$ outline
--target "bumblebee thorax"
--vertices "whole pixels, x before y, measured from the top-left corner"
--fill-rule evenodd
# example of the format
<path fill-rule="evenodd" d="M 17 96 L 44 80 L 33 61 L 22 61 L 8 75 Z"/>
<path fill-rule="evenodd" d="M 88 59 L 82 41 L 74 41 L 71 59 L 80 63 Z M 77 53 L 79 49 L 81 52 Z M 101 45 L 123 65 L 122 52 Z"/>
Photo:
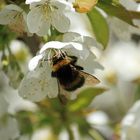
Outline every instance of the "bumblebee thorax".
<path fill-rule="evenodd" d="M 67 58 L 59 58 L 55 60 L 52 62 L 52 71 L 56 72 L 57 71 L 65 66 L 70 64 L 71 63 L 71 59 Z"/>

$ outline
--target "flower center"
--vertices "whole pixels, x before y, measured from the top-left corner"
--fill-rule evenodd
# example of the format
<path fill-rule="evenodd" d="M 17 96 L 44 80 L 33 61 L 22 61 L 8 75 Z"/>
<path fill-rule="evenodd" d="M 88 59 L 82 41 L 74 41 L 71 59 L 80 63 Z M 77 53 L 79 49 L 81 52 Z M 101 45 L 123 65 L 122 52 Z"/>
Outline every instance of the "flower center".
<path fill-rule="evenodd" d="M 20 12 L 16 14 L 14 18 L 13 22 L 10 22 L 12 23 L 8 25 L 9 28 L 14 31 L 18 33 L 23 34 L 25 31 L 26 26 L 25 28 L 25 22 L 23 17 L 22 12 Z"/>
<path fill-rule="evenodd" d="M 49 1 L 45 2 L 46 3 L 42 6 L 43 12 L 44 14 L 47 19 L 51 19 L 51 13 L 54 9 L 51 5 Z"/>

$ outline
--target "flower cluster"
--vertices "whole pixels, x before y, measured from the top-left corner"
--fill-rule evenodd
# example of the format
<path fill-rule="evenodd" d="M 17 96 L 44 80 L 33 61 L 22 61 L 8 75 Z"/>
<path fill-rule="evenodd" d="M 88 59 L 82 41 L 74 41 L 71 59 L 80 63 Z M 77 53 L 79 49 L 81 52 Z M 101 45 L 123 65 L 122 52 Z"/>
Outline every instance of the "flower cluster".
<path fill-rule="evenodd" d="M 35 33 L 40 36 L 47 35 L 51 26 L 55 28 L 59 31 L 61 32 L 65 32 L 68 31 L 70 24 L 68 17 L 66 17 L 64 13 L 69 10 L 70 12 L 71 8 L 71 5 L 67 2 L 55 0 L 37 0 L 39 1 L 33 0 L 26 0 L 26 4 L 30 4 L 30 10 L 28 14 L 27 13 L 25 10 L 18 6 L 13 4 L 11 4 L 5 7 L 0 13 L 0 24 L 5 25 L 7 25 L 15 31 L 16 31 L 19 33 L 24 33 L 26 32 Z"/>
<path fill-rule="evenodd" d="M 89 50 L 93 47 L 98 47 L 98 46 L 92 38 L 84 36 L 80 36 L 79 34 L 73 33 L 67 33 L 69 34 L 65 34 L 63 38 L 63 42 L 55 41 L 51 41 L 45 44 L 40 50 L 37 56 L 36 56 L 30 60 L 29 65 L 29 71 L 27 75 L 24 78 L 20 85 L 19 89 L 19 93 L 22 97 L 32 101 L 40 101 L 46 98 L 46 97 L 53 98 L 58 96 L 59 92 L 59 84 L 56 78 L 52 78 L 51 71 L 52 73 L 52 67 L 51 60 L 54 56 L 55 55 L 61 55 L 61 53 L 67 53 L 68 56 L 74 56 L 78 58 L 77 66 L 78 65 L 83 67 L 85 72 L 92 74 L 94 73 L 94 69 L 97 68 L 102 68 L 100 64 L 99 63 L 95 61 L 95 55 Z M 65 95 L 72 99 L 73 98 L 75 98 L 72 96 L 76 96 L 75 92 Z M 65 93 L 60 93 L 63 94 L 67 94 Z"/>
<path fill-rule="evenodd" d="M 51 1 L 46 0 L 35 3 L 31 2 L 27 0 L 26 3 L 29 4 L 30 4 L 30 9 L 31 9 L 27 16 L 27 23 L 29 30 L 31 33 L 35 33 L 41 36 L 44 35 L 48 34 L 48 30 L 49 30 L 51 26 L 55 28 L 60 32 L 64 32 L 68 31 L 70 25 L 70 21 L 69 21 L 68 17 L 65 16 L 66 9 L 68 5 L 65 1 L 65 4 L 63 1 L 59 1 L 49 0 Z"/>
<path fill-rule="evenodd" d="M 8 25 L 10 29 L 11 28 L 14 31 L 20 33 L 28 32 L 26 23 L 27 17 L 25 16 L 27 16 L 24 10 L 20 7 L 16 5 L 12 4 L 8 5 L 0 12 L 0 24 L 4 25 Z"/>
<path fill-rule="evenodd" d="M 92 52 L 92 48 L 99 48 L 100 45 L 96 43 L 96 40 L 91 37 L 85 36 L 81 36 L 79 33 L 69 32 L 70 26 L 71 25 L 70 20 L 66 13 L 75 12 L 71 2 L 60 0 L 26 0 L 25 4 L 29 6 L 27 11 L 27 6 L 19 6 L 11 4 L 2 9 L 0 13 L 0 24 L 4 25 L 8 25 L 11 29 L 19 33 L 26 33 L 29 35 L 36 34 L 39 36 L 47 36 L 47 43 L 43 46 L 39 52 L 29 63 L 29 71 L 25 77 L 22 76 L 13 87 L 17 88 L 19 84 L 21 79 L 23 79 L 19 87 L 19 94 L 24 98 L 28 99 L 32 101 L 40 101 L 47 97 L 53 98 L 58 96 L 59 92 L 59 87 L 58 82 L 56 78 L 52 78 L 52 67 L 51 60 L 54 56 L 53 55 L 59 54 L 60 56 L 64 53 L 77 58 L 77 65 L 83 67 L 84 71 L 88 73 L 93 74 L 94 72 L 94 68 L 102 68 L 99 63 L 96 62 L 94 53 Z M 14 80 L 19 79 L 13 73 L 9 73 L 9 77 Z M 60 34 L 61 38 L 59 41 L 55 41 Z M 89 9 L 96 4 L 94 3 Z M 74 98 L 69 94 L 70 98 Z M 56 34 L 53 33 L 56 32 Z M 13 83 L 10 84 L 13 85 Z M 78 7 L 81 8 L 83 7 Z M 18 69 L 17 72 L 18 74 Z"/>

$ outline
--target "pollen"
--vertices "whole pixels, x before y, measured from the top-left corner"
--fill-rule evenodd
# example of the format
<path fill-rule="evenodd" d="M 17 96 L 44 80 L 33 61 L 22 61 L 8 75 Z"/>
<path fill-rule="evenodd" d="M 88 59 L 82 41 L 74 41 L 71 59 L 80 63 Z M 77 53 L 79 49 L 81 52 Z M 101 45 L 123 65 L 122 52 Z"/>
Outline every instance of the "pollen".
<path fill-rule="evenodd" d="M 116 84 L 118 79 L 117 80 L 117 76 L 115 72 L 111 72 L 107 74 L 106 77 L 106 81 L 111 84 Z"/>

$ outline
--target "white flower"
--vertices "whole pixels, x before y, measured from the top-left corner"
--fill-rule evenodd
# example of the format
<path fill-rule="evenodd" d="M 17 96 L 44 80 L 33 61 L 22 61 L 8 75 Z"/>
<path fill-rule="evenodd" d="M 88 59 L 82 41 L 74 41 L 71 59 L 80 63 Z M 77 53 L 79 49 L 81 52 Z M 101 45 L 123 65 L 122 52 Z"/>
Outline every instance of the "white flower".
<path fill-rule="evenodd" d="M 7 77 L 8 77 L 10 86 L 12 86 L 14 89 L 18 88 L 20 82 L 23 77 L 23 73 L 22 73 L 21 69 L 23 70 L 27 69 L 25 68 L 25 64 L 23 63 L 24 62 L 28 60 L 29 60 L 30 56 L 29 51 L 26 45 L 22 42 L 17 40 L 14 40 L 10 42 L 9 47 L 14 57 L 11 57 L 11 54 L 9 54 L 8 49 L 5 50 L 7 57 L 6 56 L 2 58 L 2 63 L 3 71 Z M 18 62 L 23 62 L 19 65 L 19 63 Z M 8 59 L 9 58 L 11 59 Z"/>
<path fill-rule="evenodd" d="M 9 105 L 2 93 L 0 95 L 0 118 L 4 116 L 2 115 L 5 115 L 8 111 L 8 107 Z"/>
<path fill-rule="evenodd" d="M 111 29 L 112 35 L 113 36 L 114 34 L 116 38 L 120 40 L 128 41 L 132 40 L 131 39 L 132 34 L 135 34 L 140 35 L 140 29 L 132 26 L 119 19 L 115 18 L 107 18 L 108 21 Z"/>
<path fill-rule="evenodd" d="M 100 111 L 95 111 L 97 112 L 92 112 L 87 115 L 86 118 L 89 123 L 95 125 L 101 125 L 99 126 L 104 125 L 105 125 L 109 123 L 109 118 L 108 117 L 104 112 Z"/>
<path fill-rule="evenodd" d="M 138 140 L 140 137 L 140 132 L 139 134 L 140 130 L 140 110 L 139 112 L 140 108 L 140 101 L 137 101 L 132 107 L 124 118 L 122 122 L 122 127 L 121 140 Z"/>
<path fill-rule="evenodd" d="M 0 24 L 4 25 L 8 25 L 11 29 L 19 33 L 21 33 L 28 32 L 26 24 L 26 13 L 18 6 L 13 4 L 9 4 L 11 5 L 7 5 L 1 12 L 0 10 Z"/>
<path fill-rule="evenodd" d="M 127 9 L 131 11 L 138 11 L 139 12 L 140 11 L 139 6 L 140 8 L 140 4 L 135 1 L 131 0 L 120 0 L 120 3 Z M 137 26 L 140 27 L 140 20 L 138 19 L 133 19 L 133 23 Z"/>
<path fill-rule="evenodd" d="M 134 100 L 135 85 L 129 82 L 126 82 L 119 80 L 118 79 L 117 83 L 111 86 L 111 85 L 107 87 L 108 90 L 103 94 L 95 98 L 92 105 L 93 105 L 95 109 L 104 111 L 104 112 L 108 114 L 109 118 L 111 118 L 112 121 L 116 121 L 121 119 L 123 116 L 122 112 L 127 112 L 127 111 L 132 104 L 133 104 Z M 101 79 L 101 83 L 102 81 L 101 77 L 98 77 L 100 76 L 96 74 L 99 79 Z"/>
<path fill-rule="evenodd" d="M 111 140 L 113 136 L 113 131 L 111 127 L 109 126 L 110 120 L 110 119 L 106 113 L 102 111 L 94 111 L 96 112 L 92 112 L 88 114 L 87 113 L 86 119 L 88 122 L 93 128 L 94 129 L 98 130 L 102 135 L 108 139 L 109 139 Z"/>
<path fill-rule="evenodd" d="M 93 102 L 93 104 L 95 108 L 105 110 L 113 120 L 117 119 L 116 120 L 121 118 L 122 116 L 121 112 L 126 112 L 130 106 L 134 101 L 135 91 L 136 85 L 132 82 L 135 80 L 139 79 L 140 73 L 139 68 L 140 70 L 140 58 L 139 51 L 140 53 L 140 48 L 131 42 L 119 42 L 117 43 L 112 45 L 103 53 L 99 62 L 103 65 L 104 69 L 103 71 L 98 71 L 98 72 L 94 74 L 100 79 L 101 79 L 101 84 L 103 84 L 99 86 L 107 86 L 108 91 L 96 98 Z M 112 108 L 111 110 L 109 109 Z"/>
<path fill-rule="evenodd" d="M 34 132 L 31 139 L 34 140 L 51 140 L 55 139 L 55 135 L 54 137 L 52 131 L 48 126 L 47 128 L 41 129 L 38 130 Z"/>
<path fill-rule="evenodd" d="M 93 67 L 100 69 L 104 69 L 103 68 L 97 61 L 94 60 L 96 60 L 96 56 L 97 54 L 95 52 L 96 48 L 99 52 L 101 50 L 101 46 L 96 40 L 91 37 L 87 36 L 83 36 L 77 33 L 71 32 L 64 34 L 63 39 L 64 42 L 68 42 L 70 41 L 81 44 L 83 47 L 83 51 L 80 51 L 78 56 L 77 53 L 77 52 L 72 49 L 68 49 L 68 53 L 69 52 L 74 55 L 82 59 L 79 59 L 78 64 L 78 65 L 82 65 L 85 69 L 84 70 L 89 73 L 92 73 L 93 74 L 95 69 Z M 87 61 L 88 59 L 88 63 L 87 65 Z M 88 65 L 91 64 L 93 65 Z"/>
<path fill-rule="evenodd" d="M 86 14 L 82 14 L 75 12 L 68 12 L 67 11 L 66 16 L 68 16 L 70 20 L 71 25 L 70 23 L 70 27 L 68 31 L 69 32 L 75 32 L 83 35 L 94 36 L 94 35 L 91 24 Z"/>
<path fill-rule="evenodd" d="M 107 54 L 108 63 L 116 72 L 119 78 L 124 80 L 125 81 L 131 81 L 136 80 L 140 78 L 140 70 L 139 72 L 140 66 L 140 58 L 139 51 L 140 53 L 140 48 L 133 43 L 131 42 L 119 42 L 112 46 L 112 49 L 109 50 Z"/>
<path fill-rule="evenodd" d="M 30 140 L 30 135 L 25 135 L 27 134 L 21 136 L 20 135 L 19 140 Z"/>
<path fill-rule="evenodd" d="M 31 33 L 35 33 L 41 36 L 48 34 L 48 31 L 52 25 L 54 27 L 60 32 L 64 32 L 68 31 L 70 25 L 70 21 L 69 20 L 64 14 L 66 7 L 67 7 L 66 2 L 59 1 L 53 0 L 47 1 L 49 0 L 42 0 L 38 2 L 31 0 L 33 1 L 26 1 L 26 3 L 31 3 L 31 11 L 28 13 L 27 18 L 27 23 L 29 30 Z"/>
<path fill-rule="evenodd" d="M 16 40 L 12 40 L 9 45 L 10 48 L 12 53 L 18 61 L 24 62 L 28 60 L 29 58 L 30 60 L 30 54 L 28 46 L 22 41 Z"/>
<path fill-rule="evenodd" d="M 14 115 L 18 112 L 21 111 L 27 111 L 34 112 L 38 110 L 37 105 L 33 103 L 28 100 L 24 100 L 24 99 L 20 97 L 17 90 L 13 90 L 12 88 L 8 87 L 8 85 L 6 85 L 6 88 L 3 92 L 5 96 L 6 100 L 8 103 L 9 104 L 8 109 L 8 113 Z"/>
<path fill-rule="evenodd" d="M 13 67 L 13 69 L 10 65 L 8 68 L 7 66 L 7 72 L 5 72 L 5 73 L 9 79 L 9 85 L 15 89 L 17 89 L 22 78 L 23 78 L 23 74 L 22 73 L 17 67 Z"/>
<path fill-rule="evenodd" d="M 8 119 L 7 117 L 5 121 L 0 121 L 0 138 L 2 138 L 2 140 L 16 139 L 19 135 L 19 131 L 17 122 L 14 118 L 8 117 Z"/>
<path fill-rule="evenodd" d="M 29 4 L 36 2 L 40 2 L 42 0 L 26 0 L 27 1 L 24 3 Z"/>
<path fill-rule="evenodd" d="M 20 96 L 33 101 L 40 101 L 47 97 L 48 96 L 49 98 L 53 98 L 58 96 L 58 82 L 56 78 L 54 78 L 51 76 L 52 68 L 49 61 L 54 55 L 54 53 L 60 53 L 61 55 L 61 51 L 66 52 L 68 56 L 69 55 L 76 56 L 81 64 L 80 66 L 84 66 L 86 73 L 86 67 L 87 69 L 92 66 L 92 73 L 94 68 L 94 61 L 95 57 L 89 53 L 89 50 L 83 47 L 82 44 L 74 42 L 66 42 L 52 41 L 47 43 L 40 49 L 39 55 L 36 56 L 30 61 L 29 66 L 30 71 L 29 72 L 25 77 L 21 83 L 19 88 L 19 92 Z M 90 54 L 90 59 L 89 57 L 86 53 Z M 83 64 L 81 63 L 82 61 L 83 59 Z M 93 64 L 92 62 L 91 60 L 93 60 Z M 87 62 L 90 61 L 90 63 Z M 70 96 L 72 95 L 67 95 Z"/>
<path fill-rule="evenodd" d="M 140 58 L 140 54 L 139 56 L 140 49 L 140 45 L 138 44 L 136 45 L 135 43 L 131 42 L 125 42 L 121 41 L 116 43 L 113 44 L 112 43 L 110 47 L 106 48 L 108 49 L 103 53 L 102 54 L 100 60 L 100 62 L 103 66 L 104 67 L 104 71 L 101 71 L 97 72 L 97 75 L 101 78 L 104 83 L 109 84 L 115 84 L 120 80 L 127 82 L 132 82 L 139 79 L 140 77 L 140 70 L 139 72 L 140 66 L 140 62 L 139 64 Z"/>
<path fill-rule="evenodd" d="M 58 93 L 58 89 L 57 80 L 51 77 L 51 73 L 49 65 L 45 65 L 47 66 L 44 66 L 40 68 L 35 69 L 34 71 L 30 71 L 24 78 L 20 85 L 19 90 L 19 92 L 20 96 L 26 99 L 33 101 L 39 101 L 43 100 L 47 96 L 51 98 L 52 98 L 56 97 Z"/>

